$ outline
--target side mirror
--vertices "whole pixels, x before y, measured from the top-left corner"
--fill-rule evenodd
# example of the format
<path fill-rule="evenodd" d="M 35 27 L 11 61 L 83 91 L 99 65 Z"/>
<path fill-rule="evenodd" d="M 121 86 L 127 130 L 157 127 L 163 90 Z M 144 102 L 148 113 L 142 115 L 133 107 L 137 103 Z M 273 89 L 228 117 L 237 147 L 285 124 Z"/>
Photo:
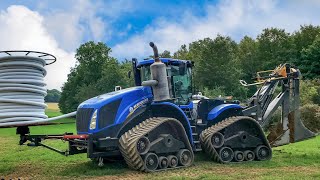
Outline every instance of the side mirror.
<path fill-rule="evenodd" d="M 131 76 L 132 71 L 130 71 L 132 70 L 128 71 L 127 75 L 130 80 Z"/>

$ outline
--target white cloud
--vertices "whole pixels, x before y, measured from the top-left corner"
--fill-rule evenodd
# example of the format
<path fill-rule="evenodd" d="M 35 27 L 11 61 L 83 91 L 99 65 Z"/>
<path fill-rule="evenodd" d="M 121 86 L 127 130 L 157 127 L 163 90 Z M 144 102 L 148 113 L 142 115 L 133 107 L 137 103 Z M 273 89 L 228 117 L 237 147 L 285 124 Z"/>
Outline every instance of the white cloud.
<path fill-rule="evenodd" d="M 101 18 L 96 15 L 102 5 L 99 3 L 91 3 L 90 1 L 80 0 L 73 3 L 72 2 L 72 6 L 66 6 L 69 8 L 63 9 L 59 9 L 53 10 L 45 14 L 45 19 L 44 24 L 49 33 L 55 37 L 60 47 L 68 51 L 74 51 L 80 45 L 84 38 L 96 41 L 102 40 L 105 36 L 105 34 L 109 34 L 107 28 L 107 24 L 103 22 Z"/>
<path fill-rule="evenodd" d="M 320 24 L 320 10 L 319 12 L 320 5 L 319 1 L 277 1 L 263 0 L 259 1 L 249 0 L 229 0 L 227 1 L 221 1 L 215 5 L 207 5 L 205 12 L 206 16 L 198 17 L 189 11 L 185 12 L 184 18 L 177 20 L 173 20 L 160 18 L 150 25 L 145 28 L 144 31 L 113 47 L 113 55 L 121 59 L 135 57 L 142 58 L 152 54 L 151 48 L 147 46 L 149 41 L 153 41 L 158 45 L 159 51 L 168 50 L 172 52 L 176 51 L 182 44 L 187 44 L 193 41 L 207 37 L 213 38 L 219 33 L 224 35 L 228 35 L 239 41 L 244 35 L 257 36 L 265 27 L 274 27 L 285 28 L 289 33 L 299 29 L 300 25 L 307 24 Z"/>
<path fill-rule="evenodd" d="M 69 53 L 59 47 L 57 42 L 51 34 L 47 30 L 44 25 L 44 17 L 38 13 L 31 10 L 23 6 L 16 6 L 14 5 L 9 7 L 4 11 L 0 11 L 0 22 L 1 26 L 0 31 L 0 49 L 5 50 L 28 50 L 41 51 L 53 54 L 57 57 L 58 61 L 54 64 L 46 67 L 48 73 L 46 77 L 46 82 L 48 83 L 47 88 L 51 89 L 54 88 L 60 88 L 63 82 L 65 82 L 71 66 L 73 66 L 75 62 L 74 57 L 74 53 Z"/>
<path fill-rule="evenodd" d="M 49 1 L 31 2 L 36 9 L 32 10 L 25 6 L 19 5 L 12 5 L 7 8 L 0 11 L 0 50 L 8 50 L 17 49 L 41 51 L 50 53 L 56 56 L 58 60 L 55 64 L 46 67 L 48 72 L 46 79 L 48 89 L 56 88 L 60 89 L 66 80 L 71 67 L 75 66 L 75 61 L 74 57 L 76 49 L 82 43 L 89 40 L 98 41 L 108 40 L 111 36 L 113 32 L 111 25 L 116 18 L 123 12 L 128 12 L 132 11 L 133 3 L 128 3 L 122 0 L 107 2 L 98 0 L 93 2 L 86 0 L 72 0 L 68 1 L 61 1 L 53 2 Z M 109 20 L 102 19 L 102 17 L 106 18 Z"/>

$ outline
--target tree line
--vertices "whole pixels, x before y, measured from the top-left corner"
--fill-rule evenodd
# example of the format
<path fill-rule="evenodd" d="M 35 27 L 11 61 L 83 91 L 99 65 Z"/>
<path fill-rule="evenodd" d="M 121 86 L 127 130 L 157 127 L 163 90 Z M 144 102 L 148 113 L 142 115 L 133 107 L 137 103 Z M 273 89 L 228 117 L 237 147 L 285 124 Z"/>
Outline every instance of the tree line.
<path fill-rule="evenodd" d="M 59 102 L 61 96 L 61 92 L 60 91 L 56 89 L 51 89 L 53 90 L 47 90 L 47 95 L 45 97 L 45 102 L 55 102 L 55 103 Z"/>
<path fill-rule="evenodd" d="M 292 33 L 288 33 L 284 29 L 274 28 L 266 28 L 255 38 L 245 36 L 238 42 L 227 36 L 219 35 L 213 39 L 211 38 L 206 38 L 192 42 L 187 45 L 181 45 L 178 51 L 172 53 L 166 50 L 159 56 L 195 61 L 193 81 L 197 90 L 204 92 L 205 95 L 213 97 L 220 95 L 231 95 L 240 100 L 244 100 L 251 96 L 255 91 L 254 87 L 248 89 L 239 84 L 240 78 L 251 83 L 254 75 L 257 71 L 273 69 L 280 64 L 287 63 L 293 64 L 301 70 L 304 79 L 309 81 L 317 87 L 313 93 L 313 99 L 320 95 L 320 88 L 316 85 L 319 81 L 313 79 L 320 79 L 320 26 L 307 25 L 303 25 L 296 31 Z M 74 111 L 81 102 L 91 97 L 108 92 L 113 91 L 115 86 L 119 85 L 124 88 L 134 86 L 133 79 L 128 78 L 127 72 L 131 70 L 131 62 L 127 60 L 120 61 L 110 55 L 112 49 L 102 42 L 96 43 L 91 41 L 81 45 L 78 49 L 75 56 L 77 63 L 75 67 L 71 69 L 67 82 L 63 86 L 59 106 L 63 113 Z"/>

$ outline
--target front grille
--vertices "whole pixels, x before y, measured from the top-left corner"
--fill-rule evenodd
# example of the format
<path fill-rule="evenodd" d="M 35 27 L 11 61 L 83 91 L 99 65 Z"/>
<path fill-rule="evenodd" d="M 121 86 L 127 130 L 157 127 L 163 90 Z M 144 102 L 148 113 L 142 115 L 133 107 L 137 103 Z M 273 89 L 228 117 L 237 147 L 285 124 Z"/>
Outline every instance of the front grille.
<path fill-rule="evenodd" d="M 95 110 L 92 108 L 79 108 L 77 111 L 76 119 L 77 131 L 80 132 L 88 132 L 90 120 L 93 112 Z"/>
<path fill-rule="evenodd" d="M 114 121 L 117 114 L 118 109 L 120 104 L 122 100 L 123 99 L 119 99 L 117 100 L 112 102 L 108 104 L 107 104 L 100 109 L 99 113 L 99 117 L 98 121 L 99 121 L 98 125 L 99 129 L 103 128 L 112 124 L 113 124 Z"/>

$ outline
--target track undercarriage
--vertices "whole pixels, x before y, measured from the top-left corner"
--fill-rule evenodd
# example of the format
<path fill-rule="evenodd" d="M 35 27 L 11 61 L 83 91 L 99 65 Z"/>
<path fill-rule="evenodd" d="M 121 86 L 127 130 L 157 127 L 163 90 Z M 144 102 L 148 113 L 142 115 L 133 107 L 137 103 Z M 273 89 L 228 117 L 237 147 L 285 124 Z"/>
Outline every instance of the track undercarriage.
<path fill-rule="evenodd" d="M 193 162 L 194 156 L 192 149 L 185 131 L 181 123 L 173 118 L 155 117 L 157 118 L 151 118 L 144 121 L 121 136 L 119 146 L 121 153 L 129 167 L 133 169 L 147 172 L 164 170 L 190 166 Z"/>
<path fill-rule="evenodd" d="M 203 150 L 215 161 L 221 163 L 237 162 L 257 160 L 263 161 L 264 160 L 269 160 L 272 156 L 272 151 L 270 146 L 259 124 L 252 118 L 245 116 L 237 116 L 228 118 L 206 129 L 201 133 L 200 138 L 201 145 Z"/>

